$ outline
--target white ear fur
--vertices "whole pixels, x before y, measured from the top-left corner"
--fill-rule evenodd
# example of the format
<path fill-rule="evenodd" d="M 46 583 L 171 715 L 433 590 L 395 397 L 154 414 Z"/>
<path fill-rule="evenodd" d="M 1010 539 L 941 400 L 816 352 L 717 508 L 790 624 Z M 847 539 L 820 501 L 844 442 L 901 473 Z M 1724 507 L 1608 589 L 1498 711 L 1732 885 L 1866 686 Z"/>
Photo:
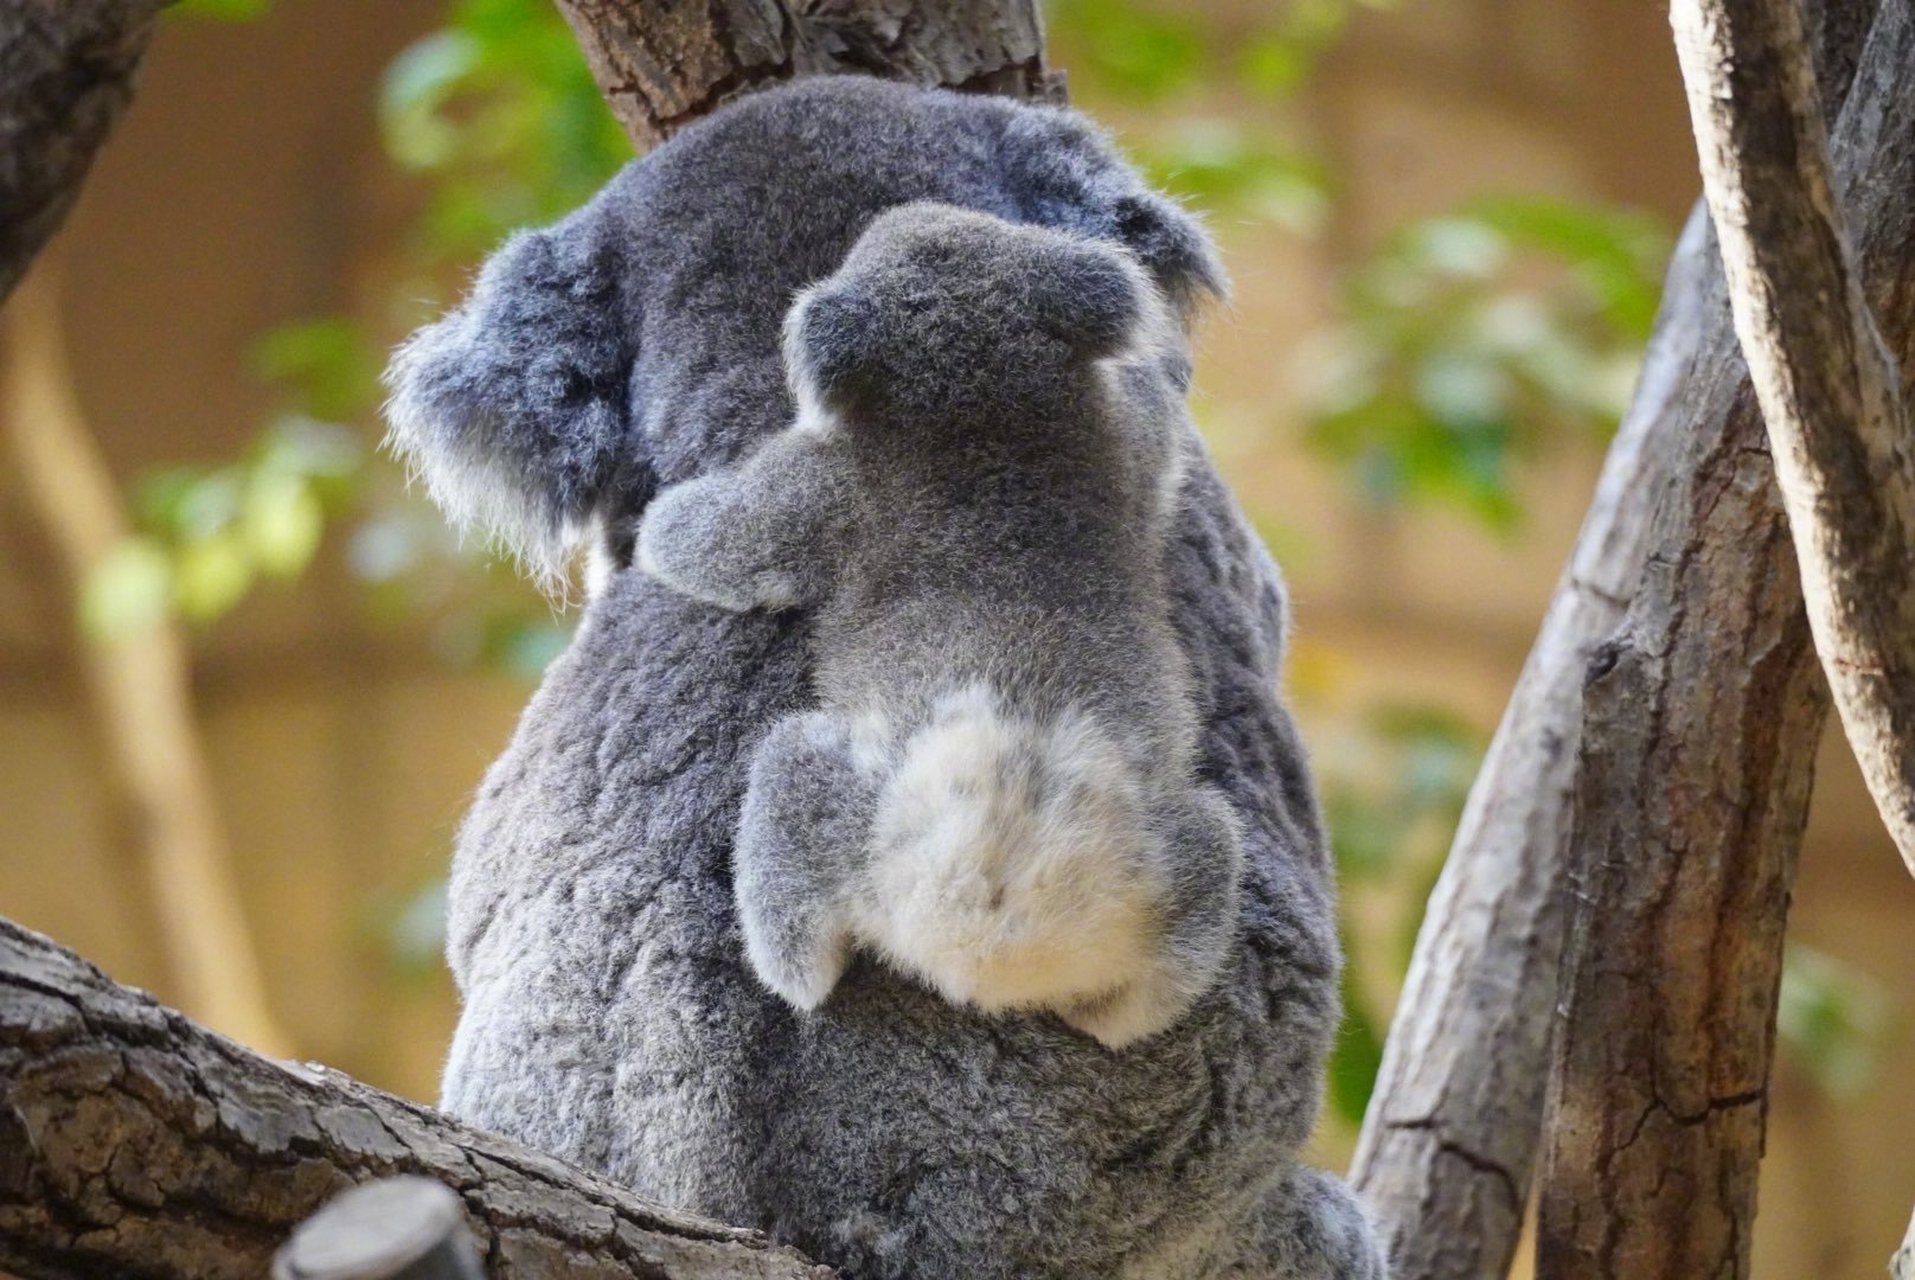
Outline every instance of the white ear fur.
<path fill-rule="evenodd" d="M 389 427 L 382 446 L 404 462 L 409 483 L 423 483 L 429 496 L 461 535 L 475 531 L 511 556 L 547 595 L 562 595 L 572 555 L 582 535 L 579 526 L 529 484 L 522 471 L 469 437 L 424 399 L 422 371 L 434 360 L 451 357 L 469 339 L 464 331 L 473 323 L 470 314 L 458 313 L 413 335 L 396 353 L 384 377 L 390 392 L 384 411 Z"/>

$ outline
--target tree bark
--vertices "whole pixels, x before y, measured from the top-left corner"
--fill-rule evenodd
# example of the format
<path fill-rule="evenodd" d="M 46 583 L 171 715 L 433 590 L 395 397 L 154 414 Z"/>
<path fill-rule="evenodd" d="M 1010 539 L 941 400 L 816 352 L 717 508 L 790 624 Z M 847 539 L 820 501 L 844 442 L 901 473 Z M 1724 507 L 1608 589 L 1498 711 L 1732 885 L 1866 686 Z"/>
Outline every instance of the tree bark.
<path fill-rule="evenodd" d="M 38 1280 L 107 1276 L 157 1280 L 251 1280 L 267 1274 L 275 1250 L 299 1222 L 353 1182 L 411 1172 L 456 1189 L 485 1254 L 487 1275 L 525 1280 L 570 1278 L 824 1280 L 832 1274 L 758 1235 L 654 1206 L 600 1178 L 318 1067 L 266 1060 L 111 980 L 49 940 L 0 919 L 0 1269 Z"/>
<path fill-rule="evenodd" d="M 63 222 L 96 153 L 131 98 L 136 71 L 151 37 L 155 16 L 167 0 L 0 0 L 0 301 L 13 290 L 27 266 Z"/>
<path fill-rule="evenodd" d="M 1713 371 L 1717 386 L 1734 385 L 1734 409 L 1719 433 L 1689 436 L 1676 482 L 1659 502 L 1643 579 L 1620 632 L 1599 649 L 1590 667 L 1576 799 L 1577 911 L 1565 957 L 1563 1027 L 1552 1083 L 1553 1115 L 1541 1189 L 1539 1277 L 1714 1277 L 1747 1275 L 1787 904 L 1827 699 L 1805 617 L 1789 532 L 1761 421 L 1740 360 L 1728 357 Z M 1888 338 L 1903 354 L 1915 346 L 1915 294 L 1903 280 L 1915 255 L 1915 214 L 1905 196 L 1915 182 L 1915 104 L 1904 89 L 1915 68 L 1915 27 L 1906 0 L 1883 3 L 1837 131 L 1837 180 L 1857 230 L 1873 298 Z"/>
<path fill-rule="evenodd" d="M 1854 265 L 1846 229 L 1832 193 L 1824 124 L 1814 96 L 1814 77 L 1794 0 L 1675 0 L 1672 15 L 1708 201 L 1718 228 L 1738 332 L 1762 410 L 1791 527 L 1813 636 L 1852 750 L 1903 859 L 1915 874 L 1915 447 L 1894 362 L 1884 350 Z"/>
<path fill-rule="evenodd" d="M 636 4 L 626 0 L 558 0 L 610 105 L 642 152 L 685 125 L 753 88 L 805 75 L 860 72 L 925 84 L 1039 99 L 1061 99 L 1063 79 L 1045 67 L 1043 26 L 1037 0 L 716 0 L 708 4 Z"/>
<path fill-rule="evenodd" d="M 1394 1274 L 1402 1280 L 1503 1277 L 1514 1254 L 1537 1152 L 1555 1030 L 1571 858 L 1574 797 L 1580 785 L 1585 670 L 1592 652 L 1622 624 L 1651 555 L 1651 516 L 1675 486 L 1698 484 L 1694 469 L 1705 461 L 1694 445 L 1746 432 L 1752 413 L 1736 358 L 1723 278 L 1707 219 L 1697 209 L 1677 246 L 1634 399 L 1613 445 L 1579 539 L 1471 794 L 1448 860 L 1430 899 L 1351 1171 L 1393 1251 Z M 1847 95 L 1874 5 L 1837 3 L 1818 8 L 1817 53 L 1831 110 Z"/>

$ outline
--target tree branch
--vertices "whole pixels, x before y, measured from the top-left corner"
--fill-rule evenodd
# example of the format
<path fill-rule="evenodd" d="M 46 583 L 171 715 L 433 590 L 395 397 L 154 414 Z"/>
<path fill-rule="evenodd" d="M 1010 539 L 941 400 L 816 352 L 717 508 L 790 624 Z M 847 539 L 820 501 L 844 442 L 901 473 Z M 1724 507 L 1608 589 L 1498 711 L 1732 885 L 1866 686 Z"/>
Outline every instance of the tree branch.
<path fill-rule="evenodd" d="M 674 6 L 633 4 L 628 0 L 558 0 L 610 105 L 641 151 L 726 102 L 756 87 L 805 75 L 856 72 L 1023 98 L 1062 99 L 1062 77 L 1045 69 L 1042 19 L 1035 0 L 716 0 L 712 3 Z"/>
<path fill-rule="evenodd" d="M 1876 330 L 1832 190 L 1826 138 L 1795 0 L 1675 0 L 1672 16 L 1708 201 L 1721 241 L 1736 326 L 1760 402 L 1791 527 L 1813 634 L 1850 744 L 1881 814 L 1911 871 L 1915 874 L 1915 437 L 1903 409 L 1899 375 Z"/>
<path fill-rule="evenodd" d="M 108 1275 L 149 1280 L 249 1280 L 266 1274 L 275 1250 L 299 1222 L 351 1183 L 406 1172 L 438 1180 L 456 1190 L 485 1251 L 488 1275 L 525 1280 L 583 1276 L 653 1280 L 826 1280 L 832 1273 L 759 1236 L 649 1204 L 609 1182 L 318 1067 L 268 1061 L 123 986 L 49 940 L 0 919 L 0 1269 L 38 1280 Z"/>
<path fill-rule="evenodd" d="M 1442 876 L 1432 893 L 1351 1172 L 1393 1250 L 1394 1273 L 1403 1280 L 1505 1276 L 1514 1253 L 1536 1157 L 1557 1014 L 1559 970 L 1567 917 L 1574 797 L 1580 784 L 1585 669 L 1592 652 L 1621 624 L 1652 557 L 1652 515 L 1678 484 L 1713 492 L 1734 483 L 1735 455 L 1699 453 L 1698 442 L 1740 439 L 1760 429 L 1738 371 L 1722 276 L 1706 220 L 1697 210 L 1678 245 L 1632 404 L 1611 450 L 1583 529 L 1470 797 Z M 1821 8 L 1816 49 L 1832 107 L 1848 92 L 1874 6 L 1841 2 Z M 1704 670 L 1693 696 L 1706 699 L 1715 672 Z"/>
<path fill-rule="evenodd" d="M 13 290 L 27 266 L 63 222 L 96 153 L 131 98 L 135 74 L 151 36 L 155 16 L 168 0 L 0 0 L 0 301 Z"/>
<path fill-rule="evenodd" d="M 1689 461 L 1659 505 L 1646 571 L 1622 629 L 1596 653 L 1585 689 L 1585 723 L 1576 800 L 1577 915 L 1565 955 L 1564 1008 L 1541 1197 L 1538 1274 L 1544 1278 L 1746 1276 L 1763 1137 L 1786 912 L 1827 697 L 1802 609 L 1801 587 L 1766 437 L 1740 362 L 1729 352 L 1714 376 L 1737 385 L 1739 406 L 1722 435 L 1686 442 Z M 1874 276 L 1873 297 L 1887 338 L 1904 356 L 1915 349 L 1915 295 L 1901 277 L 1915 253 L 1915 214 L 1905 196 L 1915 182 L 1915 104 L 1904 89 L 1915 64 L 1915 23 L 1905 0 L 1882 4 L 1838 127 L 1838 181 L 1867 261 L 1899 264 Z"/>

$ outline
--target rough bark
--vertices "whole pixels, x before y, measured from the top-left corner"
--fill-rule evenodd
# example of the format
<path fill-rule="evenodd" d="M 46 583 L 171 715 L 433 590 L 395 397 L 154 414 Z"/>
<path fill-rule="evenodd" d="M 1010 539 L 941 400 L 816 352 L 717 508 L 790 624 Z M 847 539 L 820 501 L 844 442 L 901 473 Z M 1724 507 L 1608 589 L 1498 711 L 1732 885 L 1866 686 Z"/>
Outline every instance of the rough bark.
<path fill-rule="evenodd" d="M 1899 376 L 1876 331 L 1832 190 L 1825 132 L 1796 0 L 1675 0 L 1672 15 L 1709 205 L 1720 237 L 1736 326 L 1764 416 L 1795 547 L 1812 632 L 1850 744 L 1882 815 L 1911 872 L 1915 874 L 1915 440 L 1902 403 Z"/>
<path fill-rule="evenodd" d="M 1718 1277 L 1747 1275 L 1787 904 L 1827 699 L 1805 617 L 1792 546 L 1763 426 L 1739 358 L 1726 358 L 1704 374 L 1734 389 L 1735 408 L 1718 433 L 1689 436 L 1675 482 L 1659 501 L 1643 577 L 1621 630 L 1595 654 L 1587 684 L 1576 802 L 1577 908 L 1564 963 L 1564 1017 L 1552 1083 L 1553 1116 L 1541 1187 L 1539 1277 Z M 1915 101 L 1903 90 L 1915 68 L 1915 26 L 1906 0 L 1883 3 L 1836 134 L 1836 170 L 1884 334 L 1904 356 L 1915 344 L 1915 294 L 1904 278 L 1915 251 L 1915 214 L 1905 198 L 1915 180 Z"/>
<path fill-rule="evenodd" d="M 232 867 L 229 849 L 192 704 L 191 663 L 187 639 L 176 623 L 163 619 L 134 635 L 82 637 L 77 647 L 109 785 L 144 899 L 150 904 L 167 976 L 184 1009 L 266 1053 L 290 1053 L 291 1042 L 273 1015 Z M 0 345 L 0 407 L 18 476 L 73 599 L 132 531 L 114 476 L 81 410 L 67 354 L 55 276 L 44 262 L 14 297 Z"/>
<path fill-rule="evenodd" d="M 1405 1280 L 1504 1276 L 1514 1254 L 1537 1152 L 1555 1028 L 1588 659 L 1623 621 L 1651 553 L 1651 514 L 1676 485 L 1695 484 L 1696 441 L 1723 439 L 1747 427 L 1752 408 L 1735 366 L 1736 344 L 1712 233 L 1698 209 L 1677 246 L 1636 394 L 1612 447 L 1583 529 L 1472 792 L 1443 872 L 1429 903 L 1351 1172 L 1392 1247 L 1395 1274 Z M 1837 3 L 1818 9 L 1817 54 L 1831 108 L 1846 95 L 1874 6 Z"/>
<path fill-rule="evenodd" d="M 715 0 L 711 3 L 634 4 L 627 0 L 558 0 L 611 106 L 641 152 L 720 105 L 758 86 L 806 75 L 855 72 L 1024 98 L 1060 98 L 1063 80 L 1045 67 L 1043 29 L 1037 0 Z"/>
<path fill-rule="evenodd" d="M 611 1183 L 320 1068 L 266 1060 L 111 980 L 51 941 L 0 919 L 0 1268 L 34 1280 L 108 1276 L 148 1280 L 252 1280 L 267 1273 L 275 1251 L 300 1221 L 356 1181 L 407 1173 L 430 1177 L 458 1191 L 468 1221 L 482 1243 L 488 1275 L 525 1280 L 576 1278 L 821 1280 L 833 1274 L 756 1235 L 648 1204 Z"/>
<path fill-rule="evenodd" d="M 61 225 L 98 150 L 131 97 L 135 74 L 151 36 L 155 16 L 167 0 L 0 0 L 0 301 L 12 291 L 28 264 Z"/>

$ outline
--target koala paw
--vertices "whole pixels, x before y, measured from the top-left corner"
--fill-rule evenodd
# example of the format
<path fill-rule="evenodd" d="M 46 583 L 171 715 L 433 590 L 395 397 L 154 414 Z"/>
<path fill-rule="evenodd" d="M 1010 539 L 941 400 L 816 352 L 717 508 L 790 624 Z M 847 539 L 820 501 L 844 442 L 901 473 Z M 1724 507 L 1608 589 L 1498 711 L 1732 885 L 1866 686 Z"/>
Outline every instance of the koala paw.
<path fill-rule="evenodd" d="M 848 947 L 819 936 L 813 938 L 809 947 L 801 949 L 790 945 L 779 945 L 774 931 L 755 926 L 751 913 L 745 913 L 744 928 L 747 956 L 759 980 L 776 995 L 799 1010 L 809 1012 L 820 1006 L 833 990 L 848 966 Z"/>

